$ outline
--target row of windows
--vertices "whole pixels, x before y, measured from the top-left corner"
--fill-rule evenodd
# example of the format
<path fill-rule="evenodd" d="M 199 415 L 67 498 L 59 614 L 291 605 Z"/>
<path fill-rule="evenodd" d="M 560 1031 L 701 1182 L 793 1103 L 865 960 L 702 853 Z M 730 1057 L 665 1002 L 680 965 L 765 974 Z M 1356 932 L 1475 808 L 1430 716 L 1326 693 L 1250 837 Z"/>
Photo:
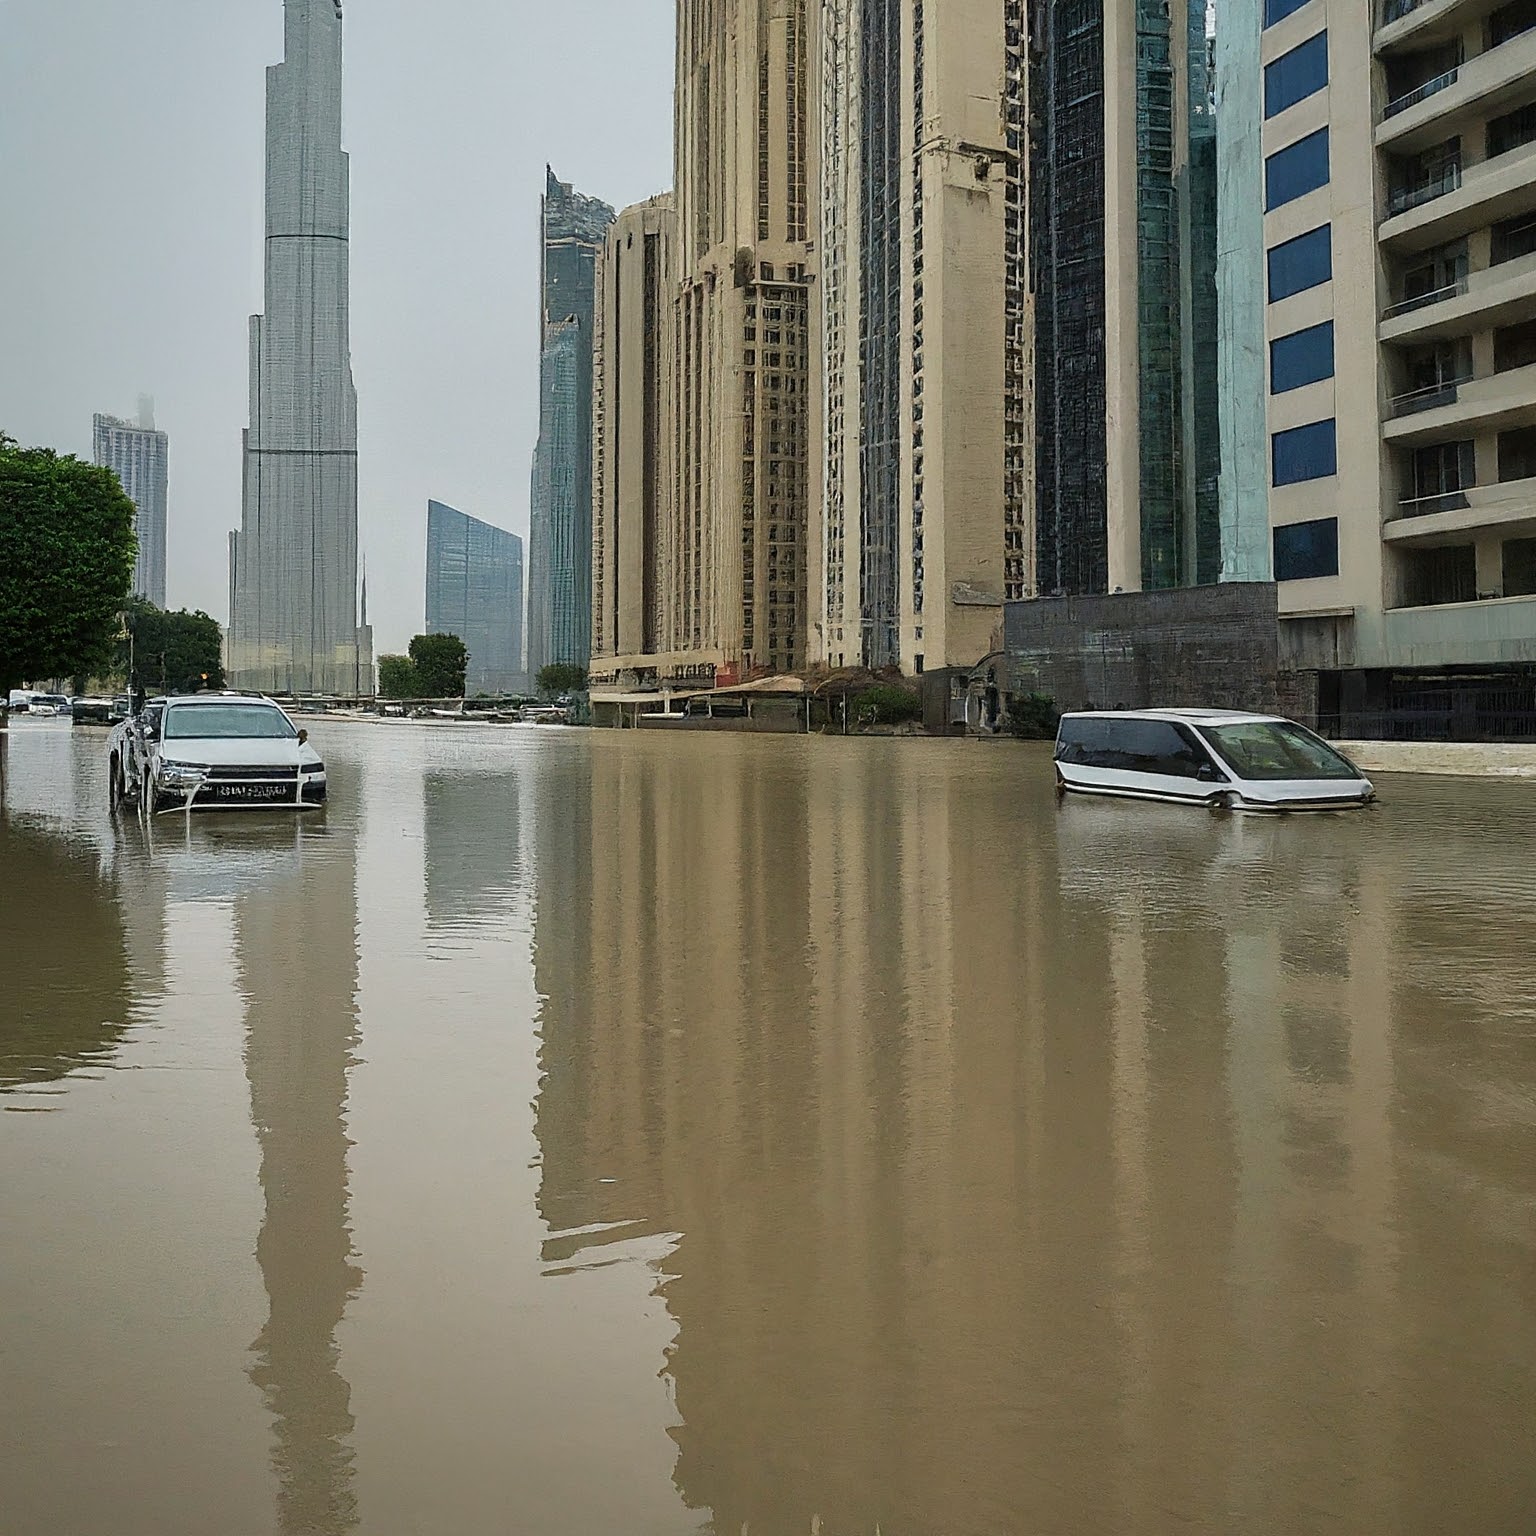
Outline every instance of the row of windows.
<path fill-rule="evenodd" d="M 1338 520 L 1328 517 L 1273 529 L 1273 569 L 1277 582 L 1335 576 L 1339 572 Z M 1268 298 L 1271 304 L 1332 280 L 1331 225 L 1325 224 L 1267 251 Z M 1268 156 L 1265 165 L 1266 210 L 1273 210 L 1329 183 L 1329 135 L 1326 127 Z M 1276 433 L 1272 439 L 1272 481 L 1277 486 L 1299 483 L 1337 473 L 1336 423 L 1332 419 Z M 1329 321 L 1275 340 L 1270 347 L 1271 393 L 1279 394 L 1334 375 L 1334 327 Z M 1328 84 L 1327 33 L 1322 32 L 1266 67 L 1264 113 L 1269 118 L 1324 88 Z M 1264 26 L 1271 26 L 1300 10 L 1310 0 L 1264 0 Z"/>

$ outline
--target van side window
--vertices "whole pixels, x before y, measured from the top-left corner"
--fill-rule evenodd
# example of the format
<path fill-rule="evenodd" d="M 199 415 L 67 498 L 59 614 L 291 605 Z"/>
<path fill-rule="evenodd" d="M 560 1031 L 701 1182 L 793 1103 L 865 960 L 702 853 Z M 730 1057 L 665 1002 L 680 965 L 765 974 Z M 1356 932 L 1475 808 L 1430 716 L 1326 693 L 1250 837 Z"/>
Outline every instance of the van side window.
<path fill-rule="evenodd" d="M 1061 761 L 1096 768 L 1194 779 L 1212 759 L 1188 731 L 1172 722 L 1102 718 L 1063 721 L 1059 754 Z"/>

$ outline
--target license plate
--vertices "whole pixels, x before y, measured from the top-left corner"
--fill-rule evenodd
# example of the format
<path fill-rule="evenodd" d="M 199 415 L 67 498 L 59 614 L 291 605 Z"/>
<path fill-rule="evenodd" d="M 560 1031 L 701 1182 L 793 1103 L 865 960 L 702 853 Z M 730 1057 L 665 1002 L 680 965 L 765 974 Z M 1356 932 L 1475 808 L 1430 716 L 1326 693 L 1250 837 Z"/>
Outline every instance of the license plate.
<path fill-rule="evenodd" d="M 213 786 L 215 799 L 233 801 L 266 801 L 293 800 L 295 796 L 294 786 L 281 784 L 259 784 L 218 784 Z"/>

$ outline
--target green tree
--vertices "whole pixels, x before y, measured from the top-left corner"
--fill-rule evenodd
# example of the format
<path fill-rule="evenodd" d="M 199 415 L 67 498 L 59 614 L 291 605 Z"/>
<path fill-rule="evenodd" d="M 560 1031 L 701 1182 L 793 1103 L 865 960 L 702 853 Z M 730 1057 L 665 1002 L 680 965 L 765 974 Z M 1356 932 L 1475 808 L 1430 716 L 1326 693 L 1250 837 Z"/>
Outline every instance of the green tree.
<path fill-rule="evenodd" d="M 0 433 L 0 697 L 29 680 L 97 673 L 109 665 L 123 607 L 131 584 L 136 549 L 135 507 L 112 472 L 45 449 L 24 449 Z"/>
<path fill-rule="evenodd" d="M 140 597 L 129 601 L 125 614 L 125 635 L 118 644 L 118 670 L 128 677 L 130 686 L 148 691 L 194 692 L 202 688 L 219 689 L 226 685 L 222 666 L 220 629 L 216 621 L 204 612 L 164 611 Z"/>
<path fill-rule="evenodd" d="M 379 656 L 379 692 L 382 697 L 390 699 L 405 699 L 422 697 L 415 663 L 407 656 L 395 654 Z"/>
<path fill-rule="evenodd" d="M 1010 696 L 1007 705 L 1008 726 L 1013 736 L 1023 740 L 1051 740 L 1056 737 L 1062 712 L 1057 709 L 1052 698 L 1045 695 L 1031 693 Z"/>
<path fill-rule="evenodd" d="M 555 697 L 563 694 L 583 692 L 586 688 L 588 679 L 586 669 L 577 663 L 550 663 L 539 670 L 536 681 L 540 693 L 548 697 Z"/>
<path fill-rule="evenodd" d="M 419 698 L 460 698 L 464 697 L 468 656 L 467 649 L 459 636 L 448 634 L 416 635 L 409 644 L 409 655 L 418 676 Z"/>
<path fill-rule="evenodd" d="M 922 703 L 920 695 L 907 687 L 893 684 L 884 684 L 873 687 L 858 695 L 854 705 L 857 719 L 864 724 L 896 725 L 918 720 L 922 715 Z"/>

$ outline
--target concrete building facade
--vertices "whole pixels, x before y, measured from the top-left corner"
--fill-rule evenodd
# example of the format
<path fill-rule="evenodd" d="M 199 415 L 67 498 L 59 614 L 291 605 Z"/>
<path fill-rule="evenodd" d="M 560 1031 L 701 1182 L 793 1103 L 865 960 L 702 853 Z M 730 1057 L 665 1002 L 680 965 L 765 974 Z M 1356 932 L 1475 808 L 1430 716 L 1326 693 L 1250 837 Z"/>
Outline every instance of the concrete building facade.
<path fill-rule="evenodd" d="M 233 686 L 287 693 L 372 694 L 372 637 L 359 619 L 356 402 L 349 345 L 349 166 L 342 144 L 342 19 L 337 0 L 285 0 L 285 60 L 267 72 L 265 310 L 250 321 L 250 425 L 245 433 L 242 527 L 230 540 L 230 622 L 226 671 Z"/>
<path fill-rule="evenodd" d="M 162 608 L 166 606 L 167 515 L 168 492 L 168 435 L 154 427 L 153 401 L 143 397 L 136 422 L 98 413 L 93 416 L 93 456 L 95 464 L 112 469 L 135 505 L 138 548 L 133 577 L 132 593 Z"/>
<path fill-rule="evenodd" d="M 907 672 L 972 663 L 989 648 L 1006 597 L 1024 597 L 1032 581 L 1033 310 L 1028 275 L 1027 123 L 1028 69 L 1025 7 L 1021 0 L 826 0 L 821 8 L 820 133 L 823 494 L 816 523 L 817 586 L 811 641 L 816 658 L 837 665 L 900 666 Z"/>
<path fill-rule="evenodd" d="M 590 654 L 592 621 L 593 362 L 600 255 L 615 211 L 602 201 L 579 193 L 548 170 L 541 217 L 541 303 L 540 426 L 534 460 L 530 517 L 527 665 L 532 675 L 549 663 L 587 663 Z"/>
<path fill-rule="evenodd" d="M 1369 732 L 1411 715 L 1424 727 L 1438 713 L 1455 732 L 1508 734 L 1517 715 L 1536 731 L 1536 6 L 1487 0 L 1265 0 L 1256 95 L 1263 122 L 1269 502 L 1285 664 L 1317 678 L 1317 714 Z"/>
<path fill-rule="evenodd" d="M 524 554 L 522 538 L 434 500 L 428 503 L 426 563 L 425 614 L 427 634 L 456 634 L 469 651 L 465 690 L 470 695 L 518 692 L 524 684 L 523 653 Z"/>
<path fill-rule="evenodd" d="M 676 482 L 674 478 L 677 284 L 675 207 L 669 194 L 621 212 L 608 234 L 602 265 L 593 397 L 592 656 L 623 668 L 645 657 L 682 650 L 683 538 L 675 513 Z"/>

